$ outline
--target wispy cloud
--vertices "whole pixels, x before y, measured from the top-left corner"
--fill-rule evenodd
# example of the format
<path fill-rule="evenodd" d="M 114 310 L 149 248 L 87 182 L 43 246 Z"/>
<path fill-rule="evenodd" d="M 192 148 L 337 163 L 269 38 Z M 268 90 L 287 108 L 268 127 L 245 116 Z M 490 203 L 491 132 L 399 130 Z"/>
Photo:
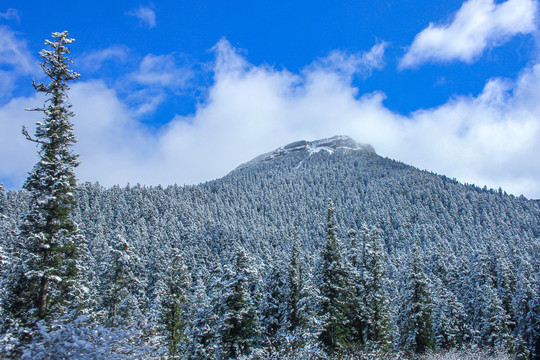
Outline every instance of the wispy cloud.
<path fill-rule="evenodd" d="M 129 55 L 129 50 L 126 46 L 118 45 L 114 45 L 104 49 L 98 50 L 87 53 L 84 53 L 75 60 L 76 65 L 86 71 L 94 72 L 98 70 L 102 67 L 105 62 L 110 61 L 116 61 L 122 63 L 126 61 Z"/>
<path fill-rule="evenodd" d="M 18 10 L 13 8 L 9 8 L 4 12 L 0 12 L 0 18 L 2 19 L 11 20 L 15 20 L 20 23 L 20 19 Z"/>
<path fill-rule="evenodd" d="M 154 10 L 153 10 L 151 6 L 141 6 L 139 7 L 131 10 L 126 13 L 127 15 L 137 17 L 143 25 L 144 25 L 151 29 L 155 27 L 156 25 L 156 14 Z"/>
<path fill-rule="evenodd" d="M 400 63 L 400 68 L 411 68 L 426 62 L 442 62 L 457 61 L 471 62 L 478 58 L 487 47 L 500 45 L 515 35 L 533 33 L 536 29 L 537 7 L 537 0 L 508 0 L 502 3 L 496 3 L 492 0 L 467 0 L 455 15 L 451 23 L 440 25 L 431 24 L 417 35 Z"/>
<path fill-rule="evenodd" d="M 127 99 L 133 106 L 133 114 L 137 116 L 146 115 L 155 111 L 164 101 L 172 96 L 179 96 L 188 88 L 193 77 L 193 72 L 189 67 L 179 65 L 177 57 L 173 54 L 159 55 L 148 54 L 141 60 L 137 69 L 131 73 L 127 75 L 125 84 L 123 82 L 124 92 L 127 88 L 129 95 Z"/>
<path fill-rule="evenodd" d="M 0 26 L 0 65 L 9 66 L 19 72 L 28 73 L 32 72 L 36 67 L 24 40 L 18 38 L 14 32 L 7 27 Z"/>
<path fill-rule="evenodd" d="M 381 70 L 386 64 L 384 60 L 385 49 L 387 48 L 388 44 L 387 42 L 379 42 L 368 51 L 364 52 L 350 53 L 338 50 L 333 51 L 326 57 L 315 62 L 314 67 L 321 68 L 331 71 L 336 71 L 344 73 L 346 75 L 352 75 L 357 74 L 366 77 L 370 76 L 374 70 Z"/>
<path fill-rule="evenodd" d="M 12 90 L 13 90 L 15 81 L 21 76 L 40 72 L 39 71 L 39 67 L 31 55 L 28 49 L 25 41 L 17 37 L 15 33 L 7 27 L 3 26 L 0 26 L 0 95 L 6 96 L 10 95 Z"/>
<path fill-rule="evenodd" d="M 177 65 L 174 54 L 158 55 L 149 54 L 143 58 L 140 64 L 139 69 L 130 76 L 132 80 L 144 85 L 174 88 L 183 88 L 191 77 L 191 71 L 188 69 Z"/>

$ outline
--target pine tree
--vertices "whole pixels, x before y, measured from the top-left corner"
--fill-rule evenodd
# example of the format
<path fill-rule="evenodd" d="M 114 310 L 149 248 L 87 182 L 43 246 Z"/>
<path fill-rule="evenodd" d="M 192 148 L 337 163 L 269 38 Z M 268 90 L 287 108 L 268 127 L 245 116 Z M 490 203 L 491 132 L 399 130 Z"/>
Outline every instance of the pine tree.
<path fill-rule="evenodd" d="M 540 357 L 540 352 L 535 347 L 540 347 L 540 295 L 537 291 L 538 285 L 535 287 L 534 283 L 538 284 L 539 280 L 534 278 L 531 264 L 525 259 L 521 259 L 520 269 L 518 279 L 516 294 L 513 301 L 514 306 L 519 316 L 516 329 L 517 334 L 523 339 L 528 346 L 529 352 L 534 356 Z"/>
<path fill-rule="evenodd" d="M 223 355 L 227 358 L 235 359 L 242 355 L 249 354 L 259 331 L 258 320 L 256 310 L 253 303 L 250 287 L 253 278 L 252 269 L 249 263 L 249 259 L 244 249 L 240 249 L 235 256 L 234 264 L 226 290 L 224 301 L 224 311 L 223 320 L 220 331 L 221 335 Z"/>
<path fill-rule="evenodd" d="M 283 328 L 286 340 L 281 346 L 294 354 L 295 352 L 310 351 L 309 349 L 318 349 L 319 344 L 318 341 L 321 331 L 319 320 L 317 316 L 317 305 L 319 298 L 318 288 L 313 283 L 311 275 L 304 267 L 304 259 L 300 258 L 300 246 L 298 241 L 294 241 L 292 251 L 287 268 L 286 275 L 287 279 L 286 284 L 286 329 Z"/>
<path fill-rule="evenodd" d="M 448 290 L 438 278 L 435 290 L 435 296 L 433 313 L 434 331 L 434 336 L 437 347 L 443 349 L 460 348 L 465 342 L 468 336 L 468 332 L 465 323 L 466 316 L 463 305 L 459 301 L 452 291 Z"/>
<path fill-rule="evenodd" d="M 348 276 L 351 288 L 348 300 L 350 311 L 348 315 L 350 327 L 350 340 L 355 348 L 361 348 L 365 347 L 364 330 L 366 326 L 366 322 L 363 315 L 364 315 L 362 303 L 362 299 L 364 291 L 364 286 L 362 277 L 361 254 L 361 246 L 358 237 L 358 231 L 351 229 L 348 235 L 348 249 L 346 254 L 349 267 L 347 276 Z"/>
<path fill-rule="evenodd" d="M 482 340 L 482 344 L 491 348 L 510 350 L 511 348 L 511 343 L 510 332 L 508 325 L 510 322 L 510 318 L 504 309 L 502 302 L 499 298 L 494 288 L 487 282 L 481 287 L 479 296 L 482 303 L 481 314 L 480 335 Z"/>
<path fill-rule="evenodd" d="M 293 332 L 300 327 L 305 327 L 307 322 L 306 315 L 302 310 L 303 300 L 307 297 L 306 290 L 306 281 L 303 269 L 299 259 L 299 245 L 296 240 L 293 245 L 292 252 L 289 262 L 287 272 L 288 294 L 287 299 L 288 303 L 287 306 L 288 310 L 287 315 L 288 330 Z"/>
<path fill-rule="evenodd" d="M 102 265 L 100 274 L 101 286 L 101 293 L 103 301 L 103 307 L 107 312 L 107 316 L 111 325 L 122 325 L 131 323 L 134 319 L 140 315 L 137 298 L 142 287 L 141 282 L 137 275 L 136 267 L 140 260 L 133 247 L 122 235 L 117 235 L 113 241 L 112 246 L 108 247 L 109 253 Z"/>
<path fill-rule="evenodd" d="M 433 335 L 432 304 L 431 295 L 429 289 L 428 280 L 423 270 L 420 265 L 420 258 L 419 249 L 415 246 L 412 253 L 405 263 L 404 278 L 399 286 L 402 287 L 398 312 L 398 324 L 400 340 L 400 345 L 405 351 L 415 353 L 423 353 L 430 349 L 435 347 L 434 334 Z"/>
<path fill-rule="evenodd" d="M 187 311 L 188 292 L 191 281 L 187 267 L 183 264 L 182 255 L 177 249 L 173 249 L 173 258 L 169 267 L 166 272 L 165 287 L 165 293 L 162 302 L 162 313 L 161 320 L 170 357 L 174 357 L 183 353 L 183 346 L 182 342 L 186 340 L 187 321 L 186 317 Z"/>
<path fill-rule="evenodd" d="M 193 283 L 193 294 L 190 305 L 190 328 L 188 336 L 189 339 L 187 349 L 187 358 L 195 360 L 202 359 L 215 359 L 219 349 L 217 327 L 219 320 L 218 312 L 207 293 L 207 288 L 199 276 Z"/>
<path fill-rule="evenodd" d="M 275 266 L 271 268 L 264 281 L 262 310 L 261 311 L 261 325 L 263 333 L 263 342 L 269 343 L 273 346 L 279 346 L 278 334 L 286 329 L 287 316 L 289 312 L 288 305 L 288 296 L 289 294 L 285 267 L 282 262 L 278 262 Z"/>
<path fill-rule="evenodd" d="M 68 32 L 52 33 L 53 41 L 46 40 L 46 44 L 53 50 L 43 50 L 40 54 L 43 59 L 42 68 L 51 81 L 47 84 L 41 83 L 33 83 L 36 90 L 45 94 L 47 99 L 43 108 L 33 109 L 44 113 L 44 120 L 38 123 L 33 139 L 23 127 L 23 135 L 40 146 L 38 162 L 29 175 L 23 187 L 31 194 L 31 206 L 20 227 L 20 239 L 19 243 L 21 256 L 20 270 L 14 272 L 18 277 L 11 289 L 17 292 L 16 297 L 19 301 L 11 305 L 11 314 L 25 322 L 36 318 L 42 319 L 50 315 L 64 313 L 76 295 L 77 279 L 80 274 L 80 265 L 78 261 L 82 239 L 72 218 L 72 212 L 75 201 L 76 180 L 74 170 L 78 164 L 76 155 L 71 150 L 72 145 L 76 142 L 70 118 L 74 116 L 66 94 L 69 89 L 67 82 L 77 79 L 81 75 L 69 69 L 68 46 L 75 40 L 68 38 Z"/>
<path fill-rule="evenodd" d="M 361 231 L 361 254 L 360 269 L 362 292 L 360 306 L 363 325 L 363 338 L 366 344 L 374 344 L 384 350 L 388 350 L 391 346 L 390 335 L 390 307 L 389 296 L 386 289 L 388 281 L 385 268 L 386 264 L 386 256 L 380 232 L 377 228 L 370 228 L 364 225 Z"/>
<path fill-rule="evenodd" d="M 345 262 L 346 260 L 343 254 L 343 249 L 337 236 L 335 218 L 335 208 L 333 202 L 329 199 L 325 230 L 325 241 L 324 248 L 321 255 L 321 277 L 319 286 L 321 297 L 320 316 L 322 320 L 322 324 L 323 330 L 319 337 L 320 341 L 324 344 L 329 353 L 333 353 L 347 345 L 347 340 L 350 331 L 348 321 L 348 291 Z"/>

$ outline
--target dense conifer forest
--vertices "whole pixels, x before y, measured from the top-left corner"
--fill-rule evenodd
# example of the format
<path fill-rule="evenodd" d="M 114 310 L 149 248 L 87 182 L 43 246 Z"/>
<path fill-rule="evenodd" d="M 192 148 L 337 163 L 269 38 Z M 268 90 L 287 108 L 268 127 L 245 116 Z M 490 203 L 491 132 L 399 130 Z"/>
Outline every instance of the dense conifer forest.
<path fill-rule="evenodd" d="M 68 146 L 75 140 L 71 131 L 69 106 L 65 101 L 65 82 L 77 77 L 64 66 L 60 72 L 51 71 L 52 83 L 34 85 L 53 97 L 34 140 L 42 146 L 41 157 L 21 191 L 0 189 L 0 352 L 4 358 L 49 359 L 350 359 L 462 358 L 527 359 L 540 357 L 540 205 L 534 201 L 506 194 L 503 190 L 482 189 L 381 157 L 369 146 L 360 145 L 344 135 L 313 142 L 299 141 L 245 163 L 223 178 L 195 186 L 134 186 L 105 188 L 96 183 L 76 184 L 73 169 L 78 165 Z M 66 60 L 67 33 L 55 33 L 52 53 L 43 52 L 45 70 Z"/>
<path fill-rule="evenodd" d="M 195 186 L 146 187 L 138 186 L 104 188 L 98 184 L 83 184 L 78 187 L 73 217 L 86 244 L 84 282 L 88 296 L 82 320 L 70 321 L 70 325 L 42 327 L 29 354 L 51 351 L 73 351 L 68 339 L 78 336 L 85 347 L 77 350 L 84 354 L 88 345 L 97 358 L 168 357 L 201 359 L 240 358 L 343 358 L 346 354 L 376 354 L 374 358 L 405 356 L 433 350 L 476 346 L 525 358 L 538 354 L 540 314 L 539 281 L 540 208 L 536 202 L 495 191 L 467 185 L 384 158 L 366 150 L 334 145 L 335 149 L 312 151 L 308 146 L 243 165 L 224 178 Z M 22 216 L 30 204 L 27 191 L 2 191 L 0 200 L 3 289 L 8 286 Z"/>

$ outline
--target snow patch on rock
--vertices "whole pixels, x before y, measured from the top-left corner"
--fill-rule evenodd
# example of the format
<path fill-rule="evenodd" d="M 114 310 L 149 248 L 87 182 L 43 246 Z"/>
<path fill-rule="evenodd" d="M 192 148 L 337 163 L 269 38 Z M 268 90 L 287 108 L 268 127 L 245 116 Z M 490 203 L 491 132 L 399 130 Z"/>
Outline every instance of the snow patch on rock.
<path fill-rule="evenodd" d="M 271 152 L 260 155 L 252 160 L 237 167 L 237 170 L 248 167 L 253 165 L 289 155 L 290 154 L 300 152 L 304 152 L 306 155 L 299 164 L 299 165 L 308 157 L 321 151 L 325 151 L 332 154 L 336 151 L 362 151 L 374 154 L 377 154 L 371 145 L 358 143 L 350 137 L 342 135 L 339 135 L 328 138 L 312 141 L 300 140 L 281 147 Z"/>

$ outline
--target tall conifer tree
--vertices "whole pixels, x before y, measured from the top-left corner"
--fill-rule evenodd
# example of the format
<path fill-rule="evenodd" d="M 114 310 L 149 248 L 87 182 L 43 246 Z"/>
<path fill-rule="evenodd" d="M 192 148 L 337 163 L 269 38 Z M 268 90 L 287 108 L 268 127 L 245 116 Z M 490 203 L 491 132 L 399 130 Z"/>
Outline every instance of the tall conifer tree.
<path fill-rule="evenodd" d="M 415 353 L 423 353 L 435 347 L 435 343 L 433 331 L 432 308 L 432 303 L 428 280 L 421 266 L 420 250 L 415 246 L 406 261 L 404 271 L 404 278 L 399 286 L 401 287 L 400 303 L 397 322 L 400 334 L 400 344 L 405 351 Z"/>
<path fill-rule="evenodd" d="M 160 321 L 162 325 L 170 356 L 174 358 L 179 356 L 183 353 L 186 339 L 186 331 L 188 326 L 187 311 L 188 293 L 191 282 L 191 277 L 187 269 L 182 260 L 183 255 L 178 249 L 173 248 L 173 258 L 166 272 L 165 285 L 165 293 L 162 302 L 162 312 Z"/>
<path fill-rule="evenodd" d="M 321 305 L 320 312 L 323 330 L 319 337 L 329 353 L 333 353 L 347 345 L 347 340 L 350 331 L 348 321 L 348 291 L 346 275 L 345 259 L 342 247 L 337 235 L 335 217 L 335 208 L 333 202 L 329 199 L 325 231 L 325 244 L 322 253 L 320 290 L 321 296 Z"/>
<path fill-rule="evenodd" d="M 70 50 L 67 46 L 75 40 L 68 38 L 68 32 L 52 33 L 53 40 L 44 42 L 52 49 L 40 51 L 40 55 L 43 59 L 41 66 L 46 75 L 50 80 L 49 84 L 33 83 L 35 90 L 44 93 L 47 98 L 43 107 L 34 110 L 44 112 L 44 119 L 38 122 L 34 137 L 30 136 L 24 127 L 23 132 L 27 139 L 40 145 L 39 159 L 25 182 L 24 187 L 31 195 L 31 205 L 20 227 L 21 269 L 19 278 L 20 284 L 13 288 L 19 291 L 20 309 L 13 309 L 24 321 L 35 317 L 44 318 L 51 313 L 64 312 L 63 305 L 74 300 L 69 297 L 75 296 L 76 279 L 79 275 L 78 264 L 79 251 L 78 244 L 81 240 L 71 215 L 75 200 L 74 194 L 76 183 L 74 168 L 78 165 L 77 156 L 71 149 L 76 140 L 70 118 L 74 116 L 68 101 L 68 82 L 80 78 L 79 74 L 69 69 L 68 65 L 71 61 L 67 56 Z"/>
<path fill-rule="evenodd" d="M 250 290 L 253 269 L 250 267 L 248 255 L 243 248 L 240 248 L 236 255 L 224 297 L 224 313 L 220 331 L 222 344 L 223 356 L 228 359 L 234 359 L 250 353 L 253 343 L 259 332 L 258 320 L 256 310 L 254 306 Z"/>

